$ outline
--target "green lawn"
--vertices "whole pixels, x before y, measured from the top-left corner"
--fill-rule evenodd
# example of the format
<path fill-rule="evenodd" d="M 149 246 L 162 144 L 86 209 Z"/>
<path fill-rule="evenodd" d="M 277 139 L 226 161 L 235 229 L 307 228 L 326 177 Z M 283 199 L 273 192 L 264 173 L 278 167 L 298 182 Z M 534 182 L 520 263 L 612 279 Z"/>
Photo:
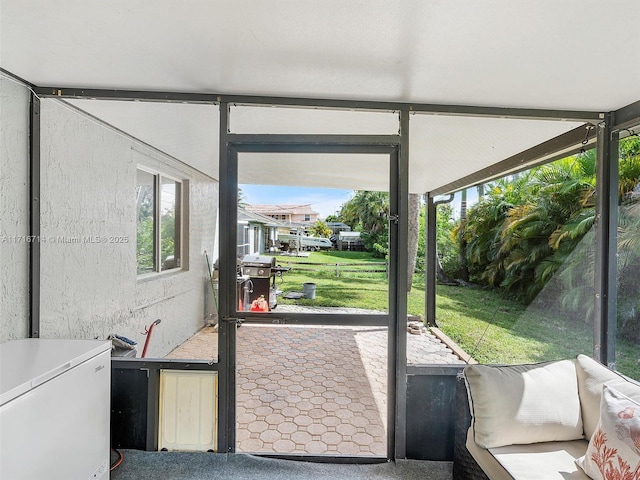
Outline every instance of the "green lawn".
<path fill-rule="evenodd" d="M 478 361 L 484 363 L 521 363 L 573 357 L 579 353 L 592 355 L 593 347 L 593 327 L 585 322 L 562 318 L 557 315 L 525 307 L 493 291 L 478 288 L 439 286 L 437 290 L 437 321 L 440 328 Z M 617 345 L 617 370 L 636 379 L 640 379 L 640 346 L 618 338 Z"/>
<path fill-rule="evenodd" d="M 327 252 L 311 252 L 309 257 L 300 257 L 280 256 L 276 257 L 277 264 L 286 267 L 291 267 L 291 271 L 276 280 L 277 287 L 284 292 L 290 291 L 302 292 L 304 283 L 311 282 L 316 284 L 316 298 L 312 300 L 307 299 L 289 300 L 279 297 L 278 302 L 284 304 L 290 304 L 335 307 L 358 307 L 386 311 L 388 304 L 387 298 L 388 286 L 384 265 L 369 265 L 373 263 L 379 263 L 385 261 L 372 257 L 368 252 L 352 252 L 331 251 Z M 366 272 L 365 270 L 381 270 L 384 272 L 374 273 Z M 307 265 L 311 263 L 316 265 Z"/>
<path fill-rule="evenodd" d="M 437 290 L 437 318 L 438 326 L 476 360 L 483 363 L 522 363 L 573 357 L 579 353 L 592 354 L 592 327 L 586 323 L 562 318 L 545 312 L 535 311 L 490 290 L 468 287 L 439 286 Z M 277 264 L 292 267 L 291 271 L 283 275 L 282 282 L 277 282 L 278 288 L 284 291 L 301 291 L 305 282 L 316 283 L 316 299 L 311 299 L 289 300 L 279 297 L 278 303 L 319 306 L 356 307 L 386 311 L 388 286 L 385 273 L 366 273 L 361 270 L 384 268 L 380 266 L 368 266 L 367 263 L 381 261 L 364 252 L 330 252 L 312 252 L 309 258 L 277 256 Z M 640 380 L 640 346 L 619 339 L 617 346 L 617 367 L 620 372 Z M 424 316 L 424 278 L 417 275 L 408 298 L 408 314 Z M 348 263 L 360 264 L 358 266 L 338 267 L 340 275 L 336 277 L 336 263 L 342 265 Z M 300 262 L 314 263 L 316 265 L 305 265 Z M 317 264 L 331 264 L 331 266 L 321 266 Z"/>

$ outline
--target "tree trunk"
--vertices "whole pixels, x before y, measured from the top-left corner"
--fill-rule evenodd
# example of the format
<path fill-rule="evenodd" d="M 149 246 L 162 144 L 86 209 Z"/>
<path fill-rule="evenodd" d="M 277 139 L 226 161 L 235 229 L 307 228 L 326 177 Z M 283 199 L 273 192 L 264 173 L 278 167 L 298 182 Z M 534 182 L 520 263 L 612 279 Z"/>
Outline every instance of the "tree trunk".
<path fill-rule="evenodd" d="M 467 283 L 469 280 L 469 273 L 466 256 L 466 241 L 463 235 L 460 239 L 459 264 L 459 278 Z M 467 189 L 461 191 L 460 221 L 463 226 L 466 222 L 467 202 Z"/>
<path fill-rule="evenodd" d="M 454 283 L 452 279 L 445 273 L 440 259 L 438 253 L 436 245 L 436 273 L 437 279 L 440 284 L 450 284 Z"/>
<path fill-rule="evenodd" d="M 421 206 L 420 198 L 420 194 L 409 194 L 408 201 L 408 266 L 407 289 L 409 293 L 411 291 L 413 278 L 416 264 L 418 247 L 419 229 L 419 218 Z"/>

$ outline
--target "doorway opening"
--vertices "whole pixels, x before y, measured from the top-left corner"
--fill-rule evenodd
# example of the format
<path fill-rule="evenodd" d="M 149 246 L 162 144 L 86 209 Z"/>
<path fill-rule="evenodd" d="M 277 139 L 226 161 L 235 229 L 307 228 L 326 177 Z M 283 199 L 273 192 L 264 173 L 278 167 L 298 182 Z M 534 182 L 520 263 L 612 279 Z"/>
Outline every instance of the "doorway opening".
<path fill-rule="evenodd" d="M 387 398 L 394 398 L 394 384 L 389 385 L 391 359 L 396 359 L 395 335 L 388 332 L 396 329 L 395 288 L 389 281 L 396 257 L 397 225 L 391 213 L 397 211 L 398 191 L 389 179 L 397 177 L 398 147 L 393 145 L 275 145 L 259 142 L 253 145 L 234 145 L 229 149 L 230 171 L 236 170 L 239 186 L 250 177 L 256 182 L 256 172 L 260 172 L 261 183 L 269 183 L 269 171 L 282 171 L 277 162 L 285 162 L 289 169 L 311 169 L 318 165 L 318 155 L 323 156 L 318 176 L 327 175 L 316 187 L 326 186 L 331 173 L 345 161 L 362 162 L 363 171 L 374 170 L 376 179 L 384 171 L 385 186 L 377 190 L 384 192 L 387 200 L 384 211 L 379 212 L 383 222 L 387 254 L 381 259 L 383 268 L 375 272 L 352 265 L 343 266 L 325 260 L 338 249 L 333 245 L 327 249 L 305 248 L 299 233 L 296 251 L 283 247 L 281 239 L 303 229 L 304 225 L 294 225 L 281 217 L 262 226 L 281 230 L 270 233 L 247 230 L 238 222 L 233 251 L 236 255 L 237 278 L 229 304 L 235 307 L 234 317 L 239 319 L 228 332 L 233 336 L 234 391 L 234 417 L 229 416 L 229 428 L 233 428 L 235 451 L 299 456 L 320 455 L 389 458 L 395 431 L 394 401 L 390 407 Z M 269 292 L 277 296 L 276 304 L 270 300 L 264 309 L 246 308 L 244 284 L 255 285 L 252 277 L 272 275 L 266 266 L 276 270 Z M 331 300 L 345 295 L 349 286 L 361 292 L 368 282 L 348 277 L 351 275 L 379 275 L 378 310 L 365 302 L 336 302 Z M 296 291 L 295 282 L 299 283 L 301 297 L 287 295 Z M 296 280 L 281 290 L 287 276 Z M 314 284 L 313 295 L 305 291 L 307 284 Z M 309 237 L 310 219 L 304 218 L 308 228 L 304 237 Z M 309 173 L 311 183 L 319 181 L 315 174 Z M 237 209 L 242 198 L 236 189 Z M 240 246 L 250 249 L 240 255 Z M 250 260 L 264 262 L 252 266 Z M 259 299 L 251 298 L 251 305 Z"/>

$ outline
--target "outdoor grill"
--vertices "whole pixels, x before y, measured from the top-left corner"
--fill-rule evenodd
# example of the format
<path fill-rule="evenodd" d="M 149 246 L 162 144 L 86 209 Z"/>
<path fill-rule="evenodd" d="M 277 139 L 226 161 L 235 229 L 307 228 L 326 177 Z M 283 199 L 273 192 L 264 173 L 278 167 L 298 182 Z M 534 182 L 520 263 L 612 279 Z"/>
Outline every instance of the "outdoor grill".
<path fill-rule="evenodd" d="M 275 257 L 270 256 L 250 255 L 246 255 L 242 258 L 241 267 L 241 271 L 242 275 L 248 275 L 252 280 L 255 278 L 265 278 L 269 279 L 273 275 L 272 270 L 275 266 Z M 267 296 L 268 294 L 268 287 L 267 289 Z"/>
<path fill-rule="evenodd" d="M 267 300 L 270 310 L 277 306 L 277 299 L 275 283 L 276 275 L 282 276 L 282 274 L 289 271 L 289 267 L 275 266 L 275 257 L 270 256 L 250 255 L 245 255 L 242 259 L 240 265 L 240 271 L 238 288 L 239 310 L 247 312 L 250 308 L 252 302 L 262 296 Z"/>
<path fill-rule="evenodd" d="M 244 278 L 248 278 L 246 285 L 242 285 L 243 293 L 242 310 L 248 311 L 252 302 L 262 296 L 266 299 L 269 304 L 269 309 L 274 308 L 276 304 L 275 295 L 270 296 L 271 277 L 275 275 L 275 257 L 270 256 L 250 255 L 245 255 L 242 259 L 240 267 L 241 274 Z M 245 290 L 249 296 L 248 301 L 245 297 Z"/>

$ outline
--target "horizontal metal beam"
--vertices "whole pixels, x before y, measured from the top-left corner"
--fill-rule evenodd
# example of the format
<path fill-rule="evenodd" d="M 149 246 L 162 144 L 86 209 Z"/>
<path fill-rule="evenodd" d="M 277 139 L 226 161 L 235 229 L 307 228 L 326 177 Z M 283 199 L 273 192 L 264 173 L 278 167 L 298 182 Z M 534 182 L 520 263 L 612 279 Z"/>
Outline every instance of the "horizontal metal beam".
<path fill-rule="evenodd" d="M 227 134 L 228 143 L 236 152 L 277 153 L 319 153 L 342 154 L 373 154 L 388 155 L 398 148 L 399 137 L 391 135 L 384 136 L 354 135 L 252 135 Z"/>
<path fill-rule="evenodd" d="M 340 145 L 349 146 L 354 145 L 381 146 L 392 146 L 394 147 L 400 143 L 400 135 L 333 135 L 299 134 L 235 134 L 229 133 L 227 137 L 230 143 L 237 145 L 253 144 L 268 145 L 275 145 L 279 144 L 286 145 L 308 145 L 314 149 L 318 146 L 325 145 Z"/>
<path fill-rule="evenodd" d="M 39 97 L 52 98 L 77 99 L 91 99 L 125 101 L 143 101 L 169 103 L 188 103 L 217 104 L 224 101 L 218 95 L 203 93 L 148 91 L 140 90 L 128 90 L 106 89 L 50 87 L 35 86 L 34 91 Z"/>
<path fill-rule="evenodd" d="M 295 312 L 276 312 L 257 314 L 251 314 L 247 312 L 238 312 L 238 317 L 242 319 L 246 324 L 290 325 L 331 326 L 371 326 L 388 328 L 389 322 L 389 318 L 387 314 L 353 314 L 345 315 L 338 313 L 334 314 L 328 313 L 322 313 L 314 314 Z"/>
<path fill-rule="evenodd" d="M 383 456 L 359 456 L 337 455 L 321 455 L 297 454 L 257 453 L 253 453 L 250 455 L 257 457 L 296 461 L 300 462 L 319 463 L 344 464 L 356 464 L 361 465 L 387 463 L 388 459 Z"/>
<path fill-rule="evenodd" d="M 577 153 L 582 149 L 593 144 L 595 140 L 596 130 L 591 124 L 578 127 L 565 133 L 515 155 L 429 192 L 431 196 L 451 193 L 499 178 L 508 174 L 512 174 Z"/>
<path fill-rule="evenodd" d="M 218 363 L 212 363 L 206 360 L 192 360 L 172 359 L 162 358 L 158 359 L 148 358 L 137 358 L 117 357 L 111 357 L 111 363 L 112 369 L 120 368 L 121 369 L 135 369 L 158 370 L 199 370 L 218 371 Z"/>
<path fill-rule="evenodd" d="M 415 102 L 372 101 L 360 100 L 248 95 L 233 95 L 214 93 L 128 90 L 81 88 L 70 88 L 51 86 L 39 86 L 34 88 L 35 93 L 42 97 L 77 98 L 84 98 L 108 100 L 134 100 L 164 102 L 216 104 L 217 103 L 227 103 L 231 105 L 253 105 L 303 107 L 333 109 L 384 111 L 396 111 L 407 110 L 412 113 L 509 118 L 533 118 L 545 120 L 596 121 L 602 118 L 600 112 L 581 110 L 538 109 L 438 104 Z"/>
<path fill-rule="evenodd" d="M 634 127 L 635 126 L 640 125 L 640 100 L 636 102 L 626 106 L 614 112 L 614 123 L 611 130 L 617 130 Z"/>
<path fill-rule="evenodd" d="M 312 147 L 302 144 L 273 144 L 269 145 L 259 144 L 238 145 L 236 151 L 240 153 L 274 153 L 327 154 L 378 154 L 383 155 L 392 153 L 392 148 L 386 151 L 382 151 L 378 148 L 374 148 L 374 146 L 358 145 L 353 145 L 348 148 L 344 145 L 317 145 Z"/>
<path fill-rule="evenodd" d="M 448 365 L 442 364 L 438 365 L 428 364 L 407 364 L 407 375 L 426 376 L 455 376 L 461 372 L 468 365 L 464 364 L 452 364 Z"/>
<path fill-rule="evenodd" d="M 412 113 L 422 113 L 463 116 L 478 116 L 508 118 L 529 118 L 565 120 L 592 121 L 602 118 L 601 112 L 546 109 L 533 109 L 479 106 L 437 104 L 416 102 L 405 102 L 371 101 L 336 99 L 320 99 L 287 97 L 224 95 L 228 102 L 237 105 L 272 105 L 306 107 L 396 111 L 407 110 Z"/>

